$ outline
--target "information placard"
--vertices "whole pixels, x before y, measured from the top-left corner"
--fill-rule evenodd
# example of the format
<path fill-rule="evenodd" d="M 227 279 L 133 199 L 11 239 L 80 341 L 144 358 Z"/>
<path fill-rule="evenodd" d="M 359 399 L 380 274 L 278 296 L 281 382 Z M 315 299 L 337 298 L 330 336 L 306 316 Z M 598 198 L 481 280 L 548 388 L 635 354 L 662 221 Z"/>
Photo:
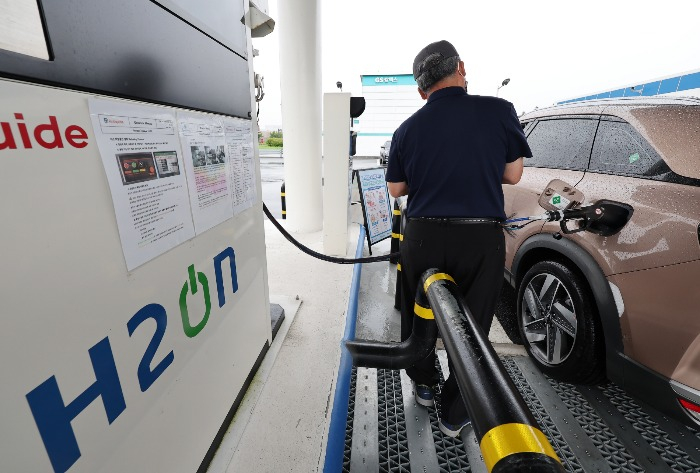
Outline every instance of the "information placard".
<path fill-rule="evenodd" d="M 371 246 L 387 238 L 391 237 L 392 215 L 389 196 L 385 179 L 385 168 L 370 168 L 356 171 L 358 185 L 365 223 L 367 239 L 371 254 Z"/>
<path fill-rule="evenodd" d="M 237 214 L 253 206 L 256 202 L 257 197 L 254 152 L 251 125 L 250 121 L 236 118 L 226 117 L 224 121 L 227 151 L 229 158 L 230 171 L 233 181 L 232 201 L 234 214 Z"/>
<path fill-rule="evenodd" d="M 132 270 L 195 236 L 185 175 L 182 171 L 182 155 L 176 127 L 175 113 L 169 109 L 120 101 L 89 98 L 89 107 L 97 143 L 105 169 L 112 196 L 127 269 Z"/>
<path fill-rule="evenodd" d="M 184 159 L 184 166 L 188 182 L 191 207 L 196 233 L 199 234 L 233 217 L 231 192 L 232 182 L 230 168 L 227 163 L 230 158 L 226 153 L 223 121 L 223 117 L 211 115 L 179 111 L 178 116 L 178 124 Z"/>

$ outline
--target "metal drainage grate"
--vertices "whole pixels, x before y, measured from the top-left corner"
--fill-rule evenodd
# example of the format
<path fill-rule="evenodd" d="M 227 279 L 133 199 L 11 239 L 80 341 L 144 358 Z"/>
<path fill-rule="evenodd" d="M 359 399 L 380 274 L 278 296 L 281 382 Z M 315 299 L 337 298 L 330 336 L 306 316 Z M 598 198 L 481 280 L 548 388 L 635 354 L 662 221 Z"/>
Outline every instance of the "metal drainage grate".
<path fill-rule="evenodd" d="M 661 473 L 681 473 L 700 472 L 700 433 L 673 420 L 633 399 L 617 386 L 611 383 L 598 387 L 572 385 L 555 381 L 541 374 L 528 357 L 504 357 L 502 361 L 508 373 L 561 460 L 566 471 L 573 473 L 605 472 L 636 473 L 646 472 Z M 346 431 L 343 472 L 351 472 L 353 425 L 369 425 L 368 430 L 374 430 L 379 443 L 372 446 L 363 440 L 366 450 L 379 451 L 376 457 L 356 471 L 410 472 L 413 459 L 415 473 L 439 472 L 444 473 L 471 472 L 486 472 L 473 431 L 463 434 L 464 441 L 447 437 L 439 431 L 438 422 L 441 393 L 436 391 L 436 406 L 422 412 L 422 407 L 408 403 L 412 398 L 412 392 L 402 393 L 402 376 L 405 389 L 412 389 L 408 378 L 399 371 L 376 370 L 377 399 L 374 407 L 378 412 L 377 423 L 358 424 L 355 395 L 358 373 L 353 369 L 351 385 L 351 395 Z M 420 440 L 422 429 L 431 430 L 436 458 L 431 459 L 432 444 Z M 437 362 L 442 385 L 443 367 Z M 412 412 L 410 420 L 405 418 L 407 412 Z M 414 459 L 410 455 L 409 448 L 414 450 Z"/>
<path fill-rule="evenodd" d="M 379 472 L 410 472 L 409 454 L 401 386 L 400 371 L 377 369 L 378 404 L 378 429 L 379 451 Z"/>
<path fill-rule="evenodd" d="M 505 368 L 511 378 L 534 416 L 541 430 L 546 436 L 559 457 L 566 471 L 575 473 L 584 472 L 583 468 L 544 407 L 518 367 L 511 357 L 503 357 L 502 361 Z"/>
<path fill-rule="evenodd" d="M 357 374 L 357 369 L 354 365 L 351 372 L 350 394 L 349 399 L 348 413 L 346 421 L 346 427 L 344 444 L 343 463 L 343 473 L 350 473 L 350 464 L 352 445 L 354 414 L 355 397 Z"/>
<path fill-rule="evenodd" d="M 572 385 L 561 383 L 553 382 L 552 386 L 567 407 L 574 415 L 581 426 L 607 461 L 613 472 L 631 473 L 644 471 L 629 453 L 618 439 L 610 430 L 593 408 L 579 392 Z"/>
<path fill-rule="evenodd" d="M 436 451 L 440 473 L 472 472 L 470 466 L 464 446 L 464 442 L 459 437 L 454 439 L 445 435 L 439 430 L 438 421 L 438 412 L 441 412 L 441 391 L 439 386 L 435 394 L 435 408 L 430 408 L 430 420 Z M 439 361 L 436 357 L 436 366 L 438 370 L 440 379 L 440 388 L 443 384 L 445 378 Z"/>
<path fill-rule="evenodd" d="M 637 431 L 675 472 L 691 473 L 700 471 L 700 466 L 697 462 L 698 443 L 689 446 L 690 453 L 696 452 L 695 461 L 679 444 L 679 439 L 672 439 L 673 431 L 678 430 L 687 436 L 696 436 L 696 433 L 684 426 L 678 425 L 679 429 L 673 429 L 673 422 L 661 415 L 660 421 L 665 423 L 668 431 L 662 428 L 652 417 L 647 410 L 642 409 L 639 404 L 619 387 L 609 382 L 603 389 L 603 393 L 634 427 Z"/>

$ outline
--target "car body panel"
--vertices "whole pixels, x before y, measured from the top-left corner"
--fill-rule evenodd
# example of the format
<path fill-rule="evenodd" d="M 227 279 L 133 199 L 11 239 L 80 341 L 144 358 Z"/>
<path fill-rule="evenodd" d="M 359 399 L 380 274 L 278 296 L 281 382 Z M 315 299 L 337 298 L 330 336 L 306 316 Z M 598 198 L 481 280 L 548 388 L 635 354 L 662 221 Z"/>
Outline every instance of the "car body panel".
<path fill-rule="evenodd" d="M 700 292 L 696 289 L 700 274 L 700 100 L 691 98 L 643 97 L 589 101 L 541 109 L 520 118 L 529 135 L 546 121 L 598 116 L 600 120 L 588 163 L 585 152 L 575 154 L 576 161 L 558 158 L 562 143 L 570 143 L 574 150 L 576 141 L 568 141 L 571 131 L 558 133 L 567 127 L 550 127 L 531 142 L 540 148 L 540 159 L 527 166 L 517 186 L 503 186 L 506 215 L 520 217 L 544 213 L 536 202 L 549 181 L 556 178 L 573 185 L 585 195 L 584 206 L 606 199 L 630 205 L 634 209 L 630 219 L 618 233 L 607 237 L 588 232 L 562 235 L 559 222 L 534 222 L 506 238 L 505 276 L 516 288 L 525 272 L 539 261 L 549 259 L 562 260 L 577 268 L 589 283 L 597 308 L 605 340 L 607 376 L 647 402 L 678 419 L 697 425 L 681 408 L 671 384 L 675 383 L 700 393 Z M 631 146 L 629 166 L 619 157 L 629 144 L 640 145 L 639 154 Z M 610 132 L 625 127 L 632 142 Z M 603 170 L 572 171 L 559 167 L 577 167 Z M 656 159 L 646 166 L 642 166 L 645 158 Z M 576 229 L 576 223 L 569 222 L 568 229 Z M 550 139 L 559 139 L 548 149 Z"/>
<path fill-rule="evenodd" d="M 516 186 L 504 185 L 504 205 L 506 216 L 512 218 L 540 215 L 545 212 L 538 204 L 539 196 L 551 180 L 557 178 L 573 185 L 583 177 L 584 173 L 580 171 L 559 170 L 540 168 L 525 167 L 520 181 Z M 506 268 L 511 268 L 514 256 L 520 245 L 531 235 L 537 233 L 541 230 L 542 224 L 537 221 L 518 231 L 514 237 L 506 236 Z"/>
<path fill-rule="evenodd" d="M 700 219 L 700 188 L 643 179 L 587 172 L 585 178 L 575 187 L 585 194 L 585 204 L 591 204 L 603 198 L 630 204 L 635 209 L 631 219 L 623 229 L 615 235 L 604 237 L 587 232 L 578 234 L 585 242 L 580 243 L 595 257 L 606 275 L 635 271 L 700 259 L 700 247 L 697 230 Z"/>
<path fill-rule="evenodd" d="M 700 318 L 697 311 L 700 306 L 700 293 L 697 289 L 697 283 L 700 279 L 700 260 L 610 276 L 609 280 L 618 287 L 623 296 L 624 311 L 620 319 L 625 355 L 655 371 L 689 386 L 700 387 Z M 683 300 L 684 304 L 679 304 L 678 300 Z"/>

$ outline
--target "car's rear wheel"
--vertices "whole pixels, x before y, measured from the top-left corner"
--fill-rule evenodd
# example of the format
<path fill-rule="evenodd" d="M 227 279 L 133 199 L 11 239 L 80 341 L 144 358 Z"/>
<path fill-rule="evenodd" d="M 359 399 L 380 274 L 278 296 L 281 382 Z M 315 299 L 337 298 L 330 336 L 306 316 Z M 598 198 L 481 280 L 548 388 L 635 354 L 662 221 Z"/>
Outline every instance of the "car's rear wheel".
<path fill-rule="evenodd" d="M 561 381 L 583 384 L 595 384 L 604 379 L 605 367 L 605 358 L 603 332 L 591 292 L 585 279 L 563 263 L 556 261 L 541 261 L 527 271 L 519 287 L 517 302 L 518 323 L 522 341 L 530 356 L 543 372 Z"/>

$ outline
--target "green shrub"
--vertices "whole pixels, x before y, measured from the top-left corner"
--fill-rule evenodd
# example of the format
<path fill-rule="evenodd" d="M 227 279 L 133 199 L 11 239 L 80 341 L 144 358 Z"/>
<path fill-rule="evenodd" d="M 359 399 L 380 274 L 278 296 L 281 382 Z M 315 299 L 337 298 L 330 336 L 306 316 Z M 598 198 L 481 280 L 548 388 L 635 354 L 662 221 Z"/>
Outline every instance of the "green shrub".
<path fill-rule="evenodd" d="M 272 137 L 267 139 L 266 143 L 268 146 L 275 147 L 283 147 L 283 139 L 281 138 L 274 138 Z"/>

